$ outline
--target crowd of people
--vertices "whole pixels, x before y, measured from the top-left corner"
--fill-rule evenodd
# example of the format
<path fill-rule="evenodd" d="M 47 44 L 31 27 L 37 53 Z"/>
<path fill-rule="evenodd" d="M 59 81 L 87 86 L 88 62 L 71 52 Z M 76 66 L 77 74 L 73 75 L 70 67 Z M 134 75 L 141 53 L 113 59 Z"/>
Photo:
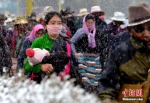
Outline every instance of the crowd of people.
<path fill-rule="evenodd" d="M 24 70 L 24 75 L 40 84 L 43 77 L 47 75 L 49 76 L 53 73 L 56 73 L 63 80 L 64 75 L 69 75 L 76 80 L 75 84 L 80 86 L 85 89 L 86 92 L 95 93 L 104 102 L 107 98 L 111 102 L 115 102 L 119 101 L 119 103 L 123 102 L 123 98 L 142 98 L 142 101 L 139 103 L 150 103 L 150 75 L 148 71 L 150 66 L 149 53 L 150 55 L 150 9 L 148 5 L 144 3 L 139 3 L 138 5 L 130 6 L 129 9 L 129 15 L 127 16 L 123 13 L 119 11 L 114 12 L 114 14 L 111 18 L 112 22 L 106 24 L 105 17 L 105 12 L 101 10 L 100 6 L 95 6 L 91 7 L 91 11 L 89 13 L 86 8 L 80 10 L 79 14 L 75 15 L 73 14 L 76 13 L 69 8 L 64 9 L 59 12 L 55 11 L 51 6 L 47 6 L 44 8 L 43 15 L 40 19 L 37 20 L 36 13 L 34 12 L 28 17 L 20 17 L 13 19 L 9 16 L 7 18 L 4 14 L 0 14 L 0 71 L 2 74 L 4 66 L 5 67 L 11 68 L 12 64 L 12 58 L 17 58 L 16 72 L 19 72 L 19 70 Z"/>

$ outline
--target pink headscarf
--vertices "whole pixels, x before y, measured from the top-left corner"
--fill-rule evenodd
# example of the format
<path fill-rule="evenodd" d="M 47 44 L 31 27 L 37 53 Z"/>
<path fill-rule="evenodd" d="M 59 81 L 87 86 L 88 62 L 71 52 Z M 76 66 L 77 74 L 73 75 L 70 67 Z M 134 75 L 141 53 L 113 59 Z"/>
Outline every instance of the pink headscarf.
<path fill-rule="evenodd" d="M 92 48 L 95 48 L 96 47 L 95 36 L 96 33 L 95 22 L 94 23 L 91 27 L 87 27 L 86 23 L 86 19 L 87 15 L 91 15 L 89 14 L 88 14 L 84 16 L 83 21 L 83 27 L 84 33 L 88 35 L 88 46 Z M 93 33 L 89 33 L 91 32 L 89 30 L 93 31 Z"/>
<path fill-rule="evenodd" d="M 35 25 L 29 36 L 26 38 L 32 42 L 34 41 L 35 38 L 36 40 L 36 32 L 40 30 L 40 29 L 44 30 L 44 27 L 40 24 L 36 24 L 38 25 Z"/>

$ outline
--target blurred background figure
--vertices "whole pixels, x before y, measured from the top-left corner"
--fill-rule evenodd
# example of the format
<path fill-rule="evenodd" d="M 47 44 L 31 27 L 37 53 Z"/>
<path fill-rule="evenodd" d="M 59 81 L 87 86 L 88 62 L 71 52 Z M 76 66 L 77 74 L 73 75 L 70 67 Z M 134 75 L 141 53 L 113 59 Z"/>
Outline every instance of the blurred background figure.
<path fill-rule="evenodd" d="M 7 29 L 5 25 L 4 26 L 4 22 L 8 19 L 7 18 L 4 14 L 0 14 L 0 25 L 2 33 L 2 34 L 4 37 L 5 38 L 7 34 Z"/>
<path fill-rule="evenodd" d="M 4 67 L 9 68 L 11 68 L 12 64 L 12 59 L 11 58 L 10 51 L 6 43 L 3 35 L 2 28 L 0 28 L 0 73 L 2 76 L 4 71 L 3 70 Z"/>
<path fill-rule="evenodd" d="M 28 31 L 31 31 L 33 28 L 38 22 L 36 20 L 36 13 L 34 12 L 32 12 L 28 18 Z"/>
<path fill-rule="evenodd" d="M 109 29 L 110 31 L 113 35 L 117 35 L 119 33 L 127 30 L 127 28 L 122 26 L 122 24 L 123 26 L 126 20 L 125 14 L 121 12 L 115 12 L 113 17 L 111 17 L 112 21 L 112 22 L 108 24 Z"/>
<path fill-rule="evenodd" d="M 74 11 L 71 11 L 69 7 L 68 6 L 65 10 L 61 10 L 60 13 L 62 15 L 63 21 L 63 26 L 64 26 L 66 30 L 66 34 L 68 37 L 68 39 L 70 39 L 76 30 L 75 29 L 74 20 L 75 22 L 75 17 L 73 15 Z"/>
<path fill-rule="evenodd" d="M 30 47 L 35 39 L 40 37 L 44 35 L 44 27 L 40 24 L 36 24 L 38 25 L 35 25 L 33 29 L 30 33 L 30 34 L 24 41 L 21 47 L 21 50 L 20 51 L 17 60 L 18 58 L 17 65 L 17 69 L 16 67 L 18 73 L 19 69 L 22 69 L 24 64 L 24 62 L 26 58 L 26 54 L 25 53 L 26 49 L 30 48 Z"/>
<path fill-rule="evenodd" d="M 26 18 L 24 17 L 18 17 L 18 18 L 15 22 L 15 29 L 14 27 L 13 35 L 11 39 L 12 43 L 12 53 L 13 51 L 12 56 L 16 58 L 17 58 L 19 53 L 21 49 L 21 47 L 25 38 L 31 33 L 28 31 L 28 22 Z"/>
<path fill-rule="evenodd" d="M 76 30 L 77 30 L 82 27 L 83 23 L 83 18 L 87 13 L 88 15 L 88 10 L 86 8 L 82 8 L 81 10 L 80 8 L 79 14 L 76 15 L 77 19 L 75 23 Z"/>

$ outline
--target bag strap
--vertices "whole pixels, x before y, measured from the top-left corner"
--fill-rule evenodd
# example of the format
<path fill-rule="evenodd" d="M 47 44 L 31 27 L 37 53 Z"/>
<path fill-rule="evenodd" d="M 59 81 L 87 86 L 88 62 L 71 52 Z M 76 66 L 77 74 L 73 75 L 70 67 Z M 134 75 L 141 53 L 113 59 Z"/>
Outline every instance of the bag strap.
<path fill-rule="evenodd" d="M 61 37 L 58 37 L 51 50 L 50 53 L 57 52 L 55 51 L 58 45 L 60 45 L 66 47 L 66 44 L 59 38 Z"/>

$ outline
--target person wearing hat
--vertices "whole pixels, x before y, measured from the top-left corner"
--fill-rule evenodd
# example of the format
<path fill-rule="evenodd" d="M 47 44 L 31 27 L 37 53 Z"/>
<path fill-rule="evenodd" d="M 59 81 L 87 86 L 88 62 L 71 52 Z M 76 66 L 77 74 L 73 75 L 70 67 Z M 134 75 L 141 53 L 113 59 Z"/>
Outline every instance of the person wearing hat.
<path fill-rule="evenodd" d="M 119 44 L 120 44 L 129 38 L 130 36 L 125 25 L 125 21 L 127 21 L 124 13 L 116 11 L 117 12 L 115 12 L 113 17 L 111 17 L 112 23 L 111 21 L 108 25 L 108 27 L 111 33 L 110 40 L 110 44 L 109 42 L 110 45 L 110 51 L 113 51 L 111 49 L 115 49 L 115 47 Z"/>
<path fill-rule="evenodd" d="M 28 24 L 28 22 L 26 18 L 24 17 L 18 17 L 18 18 L 15 22 L 13 33 L 13 36 L 11 37 L 12 47 L 12 52 L 13 50 L 12 56 L 16 58 L 17 57 L 18 57 L 20 50 L 24 40 L 26 37 L 27 36 L 31 33 L 27 30 Z"/>
<path fill-rule="evenodd" d="M 126 30 L 128 29 L 124 27 L 125 28 L 122 28 L 122 24 L 123 26 L 125 21 L 126 21 L 125 14 L 124 14 L 121 12 L 115 12 L 113 17 L 111 18 L 112 20 L 112 22 L 108 24 L 109 29 L 110 31 L 113 35 L 117 35 L 117 34 Z"/>
<path fill-rule="evenodd" d="M 67 7 L 64 11 L 63 8 L 60 12 L 61 16 L 62 14 L 63 21 L 63 25 L 66 29 L 66 33 L 68 37 L 68 39 L 70 39 L 76 30 L 75 27 L 75 23 L 73 23 L 77 20 L 76 19 L 73 15 L 74 11 L 71 11 L 70 7 Z"/>
<path fill-rule="evenodd" d="M 139 3 L 138 5 L 132 6 L 129 7 L 129 15 L 128 19 L 129 23 L 127 25 L 128 30 L 131 36 L 130 38 L 121 44 L 114 50 L 112 52 L 105 66 L 100 79 L 99 80 L 99 91 L 98 95 L 100 99 L 105 101 L 109 99 L 109 102 L 113 100 L 118 100 L 119 102 L 124 99 L 122 98 L 128 98 L 125 100 L 132 98 L 134 99 L 134 101 L 130 101 L 132 103 L 134 102 L 139 103 L 150 103 L 150 95 L 147 95 L 150 93 L 149 89 L 150 85 L 149 86 L 150 80 L 150 75 L 148 71 L 150 68 L 150 59 L 149 61 L 150 55 L 150 8 L 147 4 L 143 3 Z M 138 101 L 137 97 L 138 98 L 142 98 L 142 101 Z M 129 102 L 129 101 L 123 101 L 125 102 Z"/>
<path fill-rule="evenodd" d="M 75 15 L 77 16 L 77 21 L 76 19 L 75 24 L 76 30 L 77 30 L 82 27 L 83 23 L 82 24 L 83 18 L 84 16 L 88 14 L 88 10 L 86 8 L 82 8 L 81 10 L 80 8 L 79 14 Z"/>
<path fill-rule="evenodd" d="M 31 31 L 32 31 L 33 27 L 38 23 L 36 20 L 36 13 L 34 12 L 32 12 L 28 18 L 28 30 Z"/>

